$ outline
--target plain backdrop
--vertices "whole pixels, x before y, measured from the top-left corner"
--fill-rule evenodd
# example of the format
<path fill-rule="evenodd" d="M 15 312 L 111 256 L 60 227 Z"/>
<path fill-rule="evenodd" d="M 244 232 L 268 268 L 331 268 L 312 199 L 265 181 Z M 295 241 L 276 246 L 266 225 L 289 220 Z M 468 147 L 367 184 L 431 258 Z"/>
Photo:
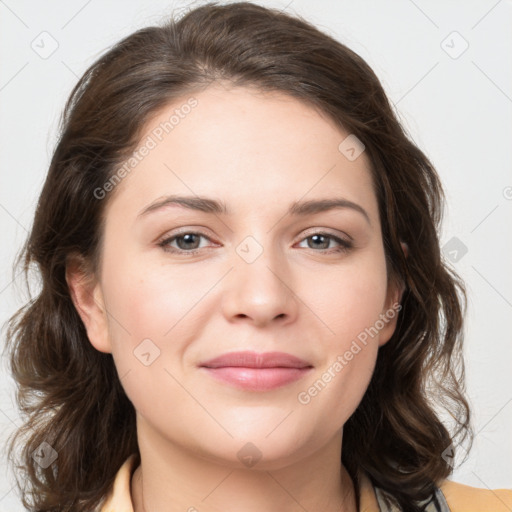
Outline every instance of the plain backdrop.
<path fill-rule="evenodd" d="M 512 274 L 511 270 L 512 226 L 512 2 L 503 0 L 457 1 L 395 0 L 391 1 L 321 0 L 279 0 L 256 2 L 301 15 L 363 56 L 378 75 L 408 133 L 436 166 L 446 190 L 447 206 L 441 239 L 445 255 L 467 283 L 469 295 L 465 352 L 468 397 L 473 407 L 474 447 L 464 464 L 457 466 L 451 479 L 473 486 L 493 488 L 512 487 Z M 46 0 L 0 0 L 0 227 L 1 231 L 0 320 L 3 324 L 26 299 L 13 282 L 12 263 L 27 234 L 56 139 L 58 121 L 64 103 L 79 75 L 110 46 L 136 29 L 158 23 L 174 12 L 178 13 L 205 2 L 150 0 Z M 0 381 L 0 443 L 20 422 L 13 398 L 14 386 L 3 363 Z M 17 512 L 22 510 L 2 447 L 0 458 L 0 511 Z"/>

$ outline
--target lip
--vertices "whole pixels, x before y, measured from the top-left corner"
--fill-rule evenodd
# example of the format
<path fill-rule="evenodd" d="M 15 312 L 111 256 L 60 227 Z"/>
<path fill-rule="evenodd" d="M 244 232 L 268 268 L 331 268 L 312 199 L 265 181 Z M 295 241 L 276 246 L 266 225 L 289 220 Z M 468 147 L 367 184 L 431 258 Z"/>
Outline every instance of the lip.
<path fill-rule="evenodd" d="M 310 363 L 291 354 L 280 352 L 273 352 L 259 353 L 248 351 L 227 353 L 204 362 L 199 365 L 212 377 L 236 387 L 252 391 L 266 391 L 281 387 L 305 376 L 313 367 Z"/>

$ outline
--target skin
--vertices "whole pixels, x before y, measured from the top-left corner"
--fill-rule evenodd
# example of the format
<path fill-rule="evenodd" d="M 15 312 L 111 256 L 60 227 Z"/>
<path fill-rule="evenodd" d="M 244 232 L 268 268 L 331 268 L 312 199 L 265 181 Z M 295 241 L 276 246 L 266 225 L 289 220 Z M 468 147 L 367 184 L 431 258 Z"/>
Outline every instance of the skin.
<path fill-rule="evenodd" d="M 376 196 L 373 192 L 369 160 L 364 152 L 351 162 L 337 148 L 348 134 L 310 106 L 284 94 L 215 85 L 195 94 L 198 103 L 117 187 L 108 201 L 100 273 L 86 276 L 70 264 L 67 275 L 73 299 L 87 329 L 90 342 L 99 351 L 112 353 L 123 387 L 136 410 L 141 462 L 131 480 L 134 511 L 241 511 L 356 510 L 353 482 L 340 462 L 343 425 L 356 409 L 370 383 L 379 347 L 388 341 L 395 328 L 397 314 L 305 405 L 296 398 L 324 374 L 360 334 L 400 300 L 401 290 L 388 279 Z M 217 381 L 197 367 L 201 361 L 236 350 L 284 351 L 309 361 L 313 368 L 306 377 L 271 391 L 248 391 Z M 213 214 L 171 205 L 138 217 L 143 208 L 170 194 L 207 196 L 225 202 L 232 214 Z M 346 198 L 365 210 L 369 218 L 352 208 L 340 208 L 301 217 L 285 214 L 292 201 L 332 198 Z M 179 245 L 177 239 L 167 244 L 182 254 L 166 252 L 157 242 L 176 234 L 178 228 L 207 235 Z M 145 127 L 141 142 L 191 96 L 164 107 Z M 147 367 L 133 353 L 145 338 L 159 348 L 160 355 Z M 236 250 L 248 235 L 255 239 L 263 252 L 249 264 Z M 236 454 L 249 442 L 256 446 L 262 457 L 253 467 L 247 467 Z M 331 237 L 316 242 L 309 237 L 322 232 L 344 239 L 353 238 L 353 249 L 334 253 L 340 245 Z M 185 253 L 199 246 L 197 254 Z M 247 246 L 253 255 L 257 245 Z"/>

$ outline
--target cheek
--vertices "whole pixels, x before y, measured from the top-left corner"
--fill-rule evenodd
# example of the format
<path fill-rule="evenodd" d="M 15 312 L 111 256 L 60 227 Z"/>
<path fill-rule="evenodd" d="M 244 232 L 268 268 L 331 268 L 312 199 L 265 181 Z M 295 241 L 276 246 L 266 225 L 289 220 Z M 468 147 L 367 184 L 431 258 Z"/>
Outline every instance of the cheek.
<path fill-rule="evenodd" d="M 121 258 L 116 255 L 109 258 L 113 263 L 105 274 L 104 287 L 109 309 L 112 314 L 111 323 L 114 330 L 124 332 L 123 338 L 130 332 L 131 343 L 136 343 L 139 338 L 153 338 L 160 341 L 176 327 L 212 284 L 193 275 L 177 265 L 173 266 L 160 264 L 150 265 L 140 255 L 132 254 Z"/>
<path fill-rule="evenodd" d="M 116 368 L 124 390 L 139 414 L 147 418 L 154 416 L 155 410 L 160 411 L 168 408 L 170 399 L 177 386 L 170 375 L 176 372 L 168 361 L 180 361 L 185 341 L 192 334 L 187 331 L 187 324 L 183 320 L 191 306 L 187 296 L 187 288 L 182 288 L 178 280 L 174 279 L 171 287 L 169 278 L 160 272 L 151 272 L 143 265 L 138 265 L 133 258 L 127 261 L 118 263 L 105 280 L 104 290 L 107 297 L 110 315 L 109 324 L 112 352 Z"/>
<path fill-rule="evenodd" d="M 318 310 L 331 330 L 331 336 L 327 337 L 341 350 L 361 333 L 375 325 L 384 311 L 387 291 L 387 281 L 385 260 L 369 253 L 367 258 L 354 259 L 354 264 L 343 267 L 325 277 L 322 294 L 318 288 Z"/>
<path fill-rule="evenodd" d="M 134 403 L 145 403 L 137 397 L 142 393 L 149 393 L 156 400 L 165 386 L 173 383 L 168 373 L 182 372 L 183 356 L 189 343 L 199 337 L 207 321 L 205 317 L 212 308 L 211 298 L 207 293 L 219 279 L 215 272 L 197 272 L 192 265 L 150 265 L 139 255 L 126 252 L 122 255 L 114 251 L 105 259 L 104 289 L 109 315 L 109 326 L 113 357 L 120 377 L 128 376 L 122 381 L 127 393 Z"/>
<path fill-rule="evenodd" d="M 331 303 L 325 318 L 334 334 L 323 337 L 322 354 L 322 362 L 312 378 L 308 380 L 297 395 L 297 402 L 313 417 L 325 417 L 327 410 L 331 427 L 336 428 L 344 424 L 357 408 L 365 393 L 374 371 L 379 345 L 378 346 L 379 335 L 375 327 L 382 309 L 384 294 L 378 300 L 368 291 L 375 292 L 373 288 L 369 290 L 358 281 L 360 287 L 347 282 L 347 291 L 341 290 L 337 301 Z"/>
<path fill-rule="evenodd" d="M 379 332 L 382 325 L 381 317 L 386 300 L 387 284 L 385 261 L 383 257 L 360 261 L 349 268 L 340 270 L 338 275 L 334 275 L 324 288 L 325 292 L 321 301 L 317 302 L 318 316 L 322 318 L 331 331 L 323 338 L 323 355 L 321 368 L 302 395 L 303 400 L 299 399 L 302 404 L 311 404 L 313 409 L 330 409 L 342 424 L 353 412 L 362 398 L 373 373 L 378 351 Z"/>

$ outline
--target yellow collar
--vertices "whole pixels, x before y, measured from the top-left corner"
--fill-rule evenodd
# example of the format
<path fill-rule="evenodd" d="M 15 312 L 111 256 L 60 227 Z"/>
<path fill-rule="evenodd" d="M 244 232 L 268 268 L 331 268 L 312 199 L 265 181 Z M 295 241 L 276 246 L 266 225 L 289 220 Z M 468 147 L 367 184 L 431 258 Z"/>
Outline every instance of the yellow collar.
<path fill-rule="evenodd" d="M 102 507 L 100 512 L 134 512 L 132 503 L 130 486 L 132 473 L 136 469 L 135 465 L 137 458 L 133 453 L 123 464 L 118 471 L 116 475 L 112 490 L 108 496 L 106 501 Z M 364 473 L 359 474 L 359 482 L 360 504 L 359 512 L 380 512 L 373 486 L 368 478 Z"/>

